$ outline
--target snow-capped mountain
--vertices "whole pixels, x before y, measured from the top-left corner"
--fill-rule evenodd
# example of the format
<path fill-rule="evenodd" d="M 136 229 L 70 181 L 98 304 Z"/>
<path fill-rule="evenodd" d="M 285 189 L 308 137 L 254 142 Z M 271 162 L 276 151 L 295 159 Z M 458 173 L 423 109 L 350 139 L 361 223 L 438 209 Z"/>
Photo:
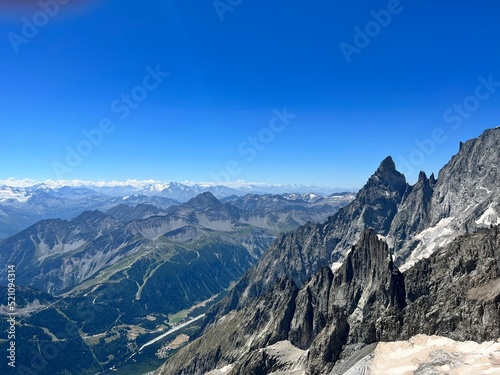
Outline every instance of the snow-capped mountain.
<path fill-rule="evenodd" d="M 74 286 L 100 271 L 137 251 L 138 247 L 129 244 L 139 242 L 139 247 L 143 245 L 140 238 L 154 243 L 165 240 L 183 243 L 197 241 L 207 236 L 209 232 L 233 233 L 246 232 L 250 233 L 248 242 L 264 233 L 266 238 L 272 239 L 282 231 L 290 231 L 309 221 L 322 221 L 353 200 L 353 195 L 343 195 L 336 197 L 321 198 L 321 203 L 312 204 L 306 201 L 288 200 L 278 195 L 273 197 L 253 195 L 221 202 L 211 192 L 204 192 L 182 204 L 159 208 L 150 204 L 127 205 L 125 199 L 105 201 L 104 204 L 116 203 L 105 213 L 98 210 L 86 211 L 68 221 L 60 218 L 40 221 L 23 231 L 0 242 L 0 269 L 8 263 L 18 264 L 21 269 L 17 276 L 19 281 L 52 293 Z M 270 242 L 257 248 L 249 247 L 247 250 L 252 257 L 257 258 Z M 245 243 L 247 234 L 236 236 L 234 240 L 239 244 Z M 25 270 L 35 269 L 38 276 Z M 30 200 L 39 199 L 36 194 Z M 86 192 L 83 188 L 81 192 L 86 196 Z"/>
<path fill-rule="evenodd" d="M 4 186 L 0 186 L 0 203 L 10 201 L 25 202 L 30 198 L 31 194 L 24 188 L 19 188 L 7 186 L 3 185 Z"/>
<path fill-rule="evenodd" d="M 15 264 L 19 298 L 25 318 L 17 328 L 20 352 L 36 352 L 52 341 L 49 331 L 57 337 L 61 326 L 75 325 L 82 336 L 75 337 L 64 357 L 85 357 L 89 362 L 85 368 L 91 368 L 97 359 L 119 364 L 128 360 L 131 355 L 124 348 L 137 348 L 167 326 L 171 326 L 169 314 L 176 314 L 202 303 L 227 290 L 259 257 L 274 240 L 279 231 L 289 231 L 308 221 L 318 218 L 322 221 L 353 199 L 352 194 L 324 198 L 307 196 L 288 199 L 278 196 L 257 196 L 227 198 L 242 207 L 218 200 L 211 192 L 204 192 L 184 203 L 161 208 L 151 204 L 127 205 L 133 197 L 112 197 L 78 188 L 79 199 L 103 197 L 105 205 L 113 203 L 113 207 L 105 212 L 97 210 L 86 211 L 70 220 L 56 219 L 43 220 L 16 234 L 0 241 L 0 280 L 7 280 L 8 265 Z M 50 199 L 65 201 L 75 187 L 59 189 L 53 192 L 36 191 L 28 201 L 40 200 L 38 207 Z M 0 296 L 0 311 L 6 311 L 7 303 Z M 144 199 L 169 200 L 158 196 L 140 196 Z M 47 368 L 52 370 L 59 365 L 59 361 Z M 98 314 L 84 314 L 95 309 Z M 106 341 L 104 337 L 117 337 Z M 245 205 L 240 199 L 251 203 Z M 47 293 L 58 295 L 57 299 Z"/>
<path fill-rule="evenodd" d="M 220 199 L 245 196 L 250 190 L 254 194 L 276 189 L 271 186 L 267 187 L 261 186 L 257 189 L 252 185 L 241 186 L 237 189 L 221 185 L 203 184 L 186 184 L 175 182 L 138 181 L 134 180 L 122 182 L 55 181 L 48 181 L 41 183 L 29 180 L 13 180 L 0 181 L 0 239 L 13 234 L 40 220 L 53 218 L 70 219 L 84 211 L 97 209 L 105 212 L 120 203 L 130 206 L 141 204 L 150 204 L 162 210 L 174 205 L 183 203 L 205 192 L 209 192 Z M 289 198 L 295 197 L 303 200 L 307 198 L 311 203 L 321 195 L 310 190 L 305 194 L 299 192 L 300 188 L 293 186 L 283 186 L 278 189 L 292 194 Z"/>
<path fill-rule="evenodd" d="M 5 190 L 2 211 L 33 203 L 42 209 L 47 202 L 100 202 L 102 207 L 112 204 L 106 212 L 92 211 L 81 214 L 72 220 L 46 220 L 0 242 L 0 278 L 6 279 L 6 263 L 19 264 L 18 281 L 29 284 L 21 295 L 37 313 L 27 318 L 19 328 L 24 350 L 40 354 L 44 344 L 52 346 L 61 324 L 74 324 L 78 333 L 74 343 L 92 368 L 99 367 L 96 355 L 108 364 L 130 365 L 132 352 L 151 339 L 170 317 L 166 315 L 191 307 L 232 285 L 225 298 L 197 319 L 198 330 L 190 329 L 193 341 L 168 360 L 155 374 L 252 374 L 256 373 L 325 374 L 353 374 L 379 367 L 376 343 L 413 342 L 418 335 L 438 335 L 452 340 L 495 341 L 500 335 L 499 297 L 500 191 L 498 187 L 500 129 L 493 129 L 462 145 L 459 151 L 436 177 L 422 174 L 416 184 L 410 185 L 388 156 L 357 194 L 321 195 L 315 192 L 291 192 L 284 194 L 232 194 L 234 187 L 223 188 L 220 200 L 207 190 L 186 202 L 168 206 L 170 193 L 183 198 L 198 188 L 191 185 L 149 182 L 138 187 L 110 186 L 12 186 Z M 441 352 L 429 359 L 420 354 L 418 368 L 431 371 L 436 366 L 444 370 L 467 360 Z M 34 290 L 30 286 L 60 294 L 62 301 Z M 100 309 L 93 319 L 79 314 L 81 310 Z M 497 358 L 493 355 L 487 369 L 497 369 Z M 112 196 L 110 192 L 117 187 L 123 195 Z"/>
<path fill-rule="evenodd" d="M 120 197 L 111 196 L 83 187 L 72 187 L 68 186 L 53 188 L 46 185 L 36 185 L 28 187 L 12 187 L 4 186 L 0 187 L 0 239 L 16 233 L 41 220 L 48 219 L 70 219 L 87 210 L 108 210 L 120 203 L 129 205 L 152 204 L 161 210 L 180 203 L 175 200 L 158 196 L 137 195 Z"/>
<path fill-rule="evenodd" d="M 344 191 L 353 191 L 355 190 L 298 185 L 278 185 L 237 182 L 224 185 L 211 183 L 175 182 L 165 182 L 149 180 L 136 180 L 101 182 L 75 180 L 67 181 L 52 181 L 38 182 L 31 180 L 21 180 L 9 179 L 0 181 L 0 202 L 11 201 L 25 202 L 38 191 L 55 192 L 60 195 L 68 197 L 69 196 L 99 193 L 114 197 L 122 197 L 134 195 L 159 196 L 176 200 L 180 202 L 185 202 L 203 192 L 210 192 L 220 199 L 233 195 L 240 196 L 248 194 L 313 194 L 325 196 Z"/>

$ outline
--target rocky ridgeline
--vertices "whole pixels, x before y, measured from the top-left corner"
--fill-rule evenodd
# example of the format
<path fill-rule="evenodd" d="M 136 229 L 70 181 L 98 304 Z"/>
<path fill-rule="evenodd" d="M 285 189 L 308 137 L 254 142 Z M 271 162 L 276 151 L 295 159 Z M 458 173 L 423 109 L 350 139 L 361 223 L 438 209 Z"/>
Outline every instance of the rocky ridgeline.
<path fill-rule="evenodd" d="M 408 269 L 420 259 L 427 257 L 439 248 L 449 243 L 458 236 L 500 223 L 500 188 L 498 174 L 500 163 L 500 128 L 485 131 L 479 138 L 461 144 L 460 152 L 440 171 L 438 181 L 432 174 L 429 178 L 422 172 L 417 183 L 412 186 L 407 183 L 404 176 L 397 171 L 392 158 L 386 158 L 349 205 L 342 208 L 323 224 L 305 225 L 290 233 L 282 234 L 240 281 L 229 297 L 207 316 L 205 326 L 236 308 L 241 308 L 254 298 L 270 289 L 277 278 L 288 277 L 300 286 L 323 267 L 339 266 L 352 245 L 358 241 L 364 230 L 370 228 L 386 239 L 397 266 L 403 270 Z"/>
<path fill-rule="evenodd" d="M 421 261 L 403 275 L 392 262 L 387 244 L 378 238 L 373 230 L 366 231 L 335 274 L 328 268 L 323 268 L 299 289 L 291 279 L 281 279 L 267 292 L 239 311 L 233 311 L 209 327 L 204 334 L 167 362 L 156 374 L 200 374 L 232 364 L 232 370 L 227 374 L 267 374 L 292 368 L 297 364 L 309 374 L 342 374 L 352 356 L 371 344 L 383 341 L 406 340 L 417 334 L 439 335 L 462 341 L 469 340 L 479 342 L 496 340 L 500 335 L 500 243 L 500 228 L 495 228 L 460 237 L 444 249 Z M 303 349 L 302 355 L 294 363 L 279 361 L 269 354 L 269 347 L 287 340 L 296 349 Z"/>
<path fill-rule="evenodd" d="M 345 363 L 351 354 L 372 343 L 408 338 L 419 333 L 438 334 L 457 339 L 468 339 L 477 341 L 496 340 L 500 335 L 499 329 L 498 228 L 488 229 L 500 223 L 499 213 L 500 191 L 498 174 L 500 161 L 500 129 L 493 129 L 485 132 L 478 138 L 461 145 L 459 153 L 440 171 L 438 178 L 421 173 L 417 183 L 411 187 L 397 170 L 391 158 L 386 158 L 351 203 L 340 210 L 323 224 L 308 224 L 290 233 L 281 235 L 239 282 L 225 299 L 208 313 L 198 334 L 200 338 L 169 361 L 158 373 L 167 374 L 195 374 L 232 364 L 232 374 L 257 373 L 266 374 L 283 365 L 281 360 L 272 360 L 265 348 L 282 340 L 290 342 L 297 350 L 306 350 L 301 358 L 309 374 L 324 374 Z M 297 297 L 293 301 L 293 313 L 285 339 L 282 331 L 276 336 L 265 322 L 247 331 L 251 315 L 262 300 L 279 301 L 280 294 L 293 294 L 298 287 Z M 266 314 L 273 317 L 283 310 L 284 305 L 267 305 Z M 197 359 L 196 366 L 185 369 L 193 356 L 206 358 L 207 362 Z M 229 325 L 233 328 L 228 338 L 218 336 Z M 200 345 L 210 346 L 211 354 L 207 354 Z M 256 335 L 270 339 L 255 341 Z M 275 288 L 285 286 L 287 291 Z"/>

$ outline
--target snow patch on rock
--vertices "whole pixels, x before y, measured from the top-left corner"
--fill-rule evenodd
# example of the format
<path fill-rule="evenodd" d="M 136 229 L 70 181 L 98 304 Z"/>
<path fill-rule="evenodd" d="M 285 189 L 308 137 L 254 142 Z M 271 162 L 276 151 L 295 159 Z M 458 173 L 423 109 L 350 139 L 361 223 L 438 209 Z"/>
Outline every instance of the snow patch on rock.
<path fill-rule="evenodd" d="M 421 242 L 412 253 L 410 257 L 399 269 L 403 272 L 410 268 L 420 260 L 430 257 L 434 252 L 450 243 L 456 235 L 456 232 L 453 227 L 454 217 L 449 217 L 441 220 L 434 226 L 424 230 L 414 237 Z"/>
<path fill-rule="evenodd" d="M 474 342 L 460 342 L 438 336 L 417 335 L 409 340 L 389 343 L 379 343 L 372 353 L 359 361 L 343 375 L 368 374 L 409 375 L 417 373 L 434 374 L 465 375 L 476 374 L 500 374 L 500 342 L 486 342 L 481 344 Z"/>
<path fill-rule="evenodd" d="M 479 219 L 474 222 L 479 225 L 484 225 L 488 226 L 493 225 L 499 225 L 500 223 L 500 217 L 494 208 L 490 206 L 483 214 Z"/>

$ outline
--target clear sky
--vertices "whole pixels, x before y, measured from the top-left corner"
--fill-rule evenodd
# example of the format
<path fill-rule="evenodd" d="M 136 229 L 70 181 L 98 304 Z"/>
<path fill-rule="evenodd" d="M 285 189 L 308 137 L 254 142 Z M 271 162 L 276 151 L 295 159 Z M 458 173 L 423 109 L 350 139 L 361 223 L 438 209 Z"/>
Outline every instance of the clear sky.
<path fill-rule="evenodd" d="M 114 180 L 137 179 L 212 181 L 238 180 L 359 188 L 387 155 L 393 155 L 398 168 L 413 182 L 421 169 L 429 173 L 437 171 L 458 149 L 458 143 L 479 135 L 485 129 L 500 125 L 500 3 L 496 0 L 458 0 L 450 1 L 400 0 L 360 2 L 349 1 L 247 0 L 105 0 L 0 1 L 0 178 Z"/>

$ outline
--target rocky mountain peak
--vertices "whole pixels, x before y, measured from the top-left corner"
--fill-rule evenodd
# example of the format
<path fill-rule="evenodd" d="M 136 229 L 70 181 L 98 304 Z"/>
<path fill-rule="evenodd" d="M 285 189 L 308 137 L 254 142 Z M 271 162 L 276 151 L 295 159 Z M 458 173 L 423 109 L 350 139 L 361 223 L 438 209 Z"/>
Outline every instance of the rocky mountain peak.
<path fill-rule="evenodd" d="M 356 242 L 367 228 L 372 228 L 378 233 L 385 236 L 389 231 L 392 221 L 405 194 L 409 187 L 406 181 L 405 176 L 396 170 L 393 158 L 387 157 L 380 165 L 374 174 L 370 177 L 365 185 L 358 193 L 355 200 L 348 206 L 340 210 L 328 223 L 329 231 L 327 235 L 327 241 L 333 248 L 331 260 L 336 261 Z"/>
<path fill-rule="evenodd" d="M 222 206 L 222 203 L 210 192 L 204 192 L 189 200 L 186 205 L 197 208 L 205 208 L 217 206 Z"/>
<path fill-rule="evenodd" d="M 372 176 L 369 181 L 369 188 L 375 183 L 381 185 L 385 187 L 391 192 L 397 192 L 401 193 L 405 190 L 407 185 L 405 176 L 396 170 L 396 166 L 392 158 L 390 156 L 382 161 L 380 165 L 376 171 Z"/>
<path fill-rule="evenodd" d="M 478 138 L 461 144 L 460 150 L 439 173 L 439 179 L 421 172 L 416 185 L 410 186 L 403 175 L 397 171 L 392 158 L 386 158 L 361 190 L 351 204 L 343 208 L 322 225 L 304 226 L 279 238 L 235 287 L 227 298 L 209 312 L 203 327 L 204 336 L 194 342 L 196 351 L 188 346 L 177 360 L 159 370 L 159 374 L 178 373 L 193 358 L 203 355 L 199 345 L 206 340 L 220 340 L 220 332 L 238 322 L 243 325 L 235 336 L 245 338 L 244 332 L 252 331 L 259 337 L 272 337 L 277 331 L 248 326 L 254 321 L 249 313 L 262 306 L 263 301 L 278 301 L 282 292 L 279 288 L 281 277 L 291 278 L 300 289 L 289 311 L 293 312 L 287 339 L 294 347 L 304 351 L 305 362 L 295 362 L 281 367 L 255 356 L 265 350 L 265 344 L 234 354 L 240 348 L 250 348 L 249 343 L 231 343 L 226 352 L 217 353 L 225 360 L 220 364 L 235 364 L 231 374 L 256 373 L 279 373 L 299 364 L 307 374 L 344 374 L 359 358 L 359 351 L 375 342 L 408 339 L 416 334 L 441 335 L 462 341 L 496 340 L 499 336 L 500 324 L 498 305 L 500 293 L 499 283 L 500 193 L 500 129 L 490 129 Z M 276 311 L 272 302 L 264 306 L 263 311 Z M 204 372 L 214 369 L 209 360 L 203 368 Z M 396 265 L 405 266 L 403 275 Z"/>
<path fill-rule="evenodd" d="M 459 151 L 445 166 L 439 173 L 439 178 L 443 177 L 447 177 L 451 174 L 460 174 L 460 178 L 469 177 L 479 180 L 490 180 L 494 177 L 498 177 L 498 168 L 494 168 L 500 166 L 500 128 L 486 130 L 477 138 L 461 143 Z"/>
<path fill-rule="evenodd" d="M 392 157 L 390 156 L 388 156 L 382 161 L 377 171 L 377 172 L 382 173 L 386 172 L 388 173 L 392 173 L 396 171 L 396 168 L 395 163 Z"/>
<path fill-rule="evenodd" d="M 411 194 L 411 192 L 413 192 L 421 190 L 432 190 L 432 187 L 435 185 L 436 181 L 433 174 L 429 178 L 423 170 L 419 174 L 418 180 L 417 181 L 413 186 L 409 186 L 407 190 L 407 194 L 405 194 L 403 201 L 408 198 Z"/>
<path fill-rule="evenodd" d="M 270 290 L 243 309 L 234 312 L 219 320 L 199 338 L 183 349 L 154 374 L 160 375 L 175 374 L 226 374 L 214 368 L 229 368 L 228 375 L 245 374 L 302 374 L 321 375 L 360 374 L 367 370 L 363 357 L 370 355 L 376 342 L 406 340 L 417 334 L 439 335 L 462 341 L 489 341 L 498 339 L 500 327 L 498 316 L 498 277 L 500 229 L 493 228 L 486 231 L 458 238 L 454 243 L 420 263 L 403 275 L 392 263 L 387 245 L 370 229 L 365 231 L 346 259 L 342 267 L 334 275 L 329 268 L 323 268 L 297 291 L 295 285 L 288 280 L 279 278 Z M 277 352 L 269 346 L 287 340 L 287 350 L 298 350 L 302 356 L 288 357 L 284 360 L 276 361 L 264 354 Z M 439 357 L 440 362 L 452 365 L 454 358 Z M 354 367 L 359 360 L 359 367 Z"/>
<path fill-rule="evenodd" d="M 387 271 L 387 267 L 393 268 L 392 260 L 390 254 L 387 243 L 380 239 L 372 228 L 368 228 L 363 234 L 357 244 L 353 246 L 352 250 L 347 257 L 344 266 L 347 267 L 351 266 L 357 276 L 362 275 L 374 274 L 379 271 Z M 351 275 L 352 278 L 355 275 Z"/>
<path fill-rule="evenodd" d="M 426 173 L 423 171 L 422 171 L 419 173 L 418 182 L 425 183 L 429 181 L 429 179 L 427 177 Z"/>
<path fill-rule="evenodd" d="M 394 264 L 387 243 L 379 238 L 375 231 L 371 228 L 364 231 L 359 241 L 353 246 L 351 251 L 346 258 L 343 264 L 336 274 L 335 278 L 338 285 L 343 284 L 347 289 L 352 291 L 349 298 L 344 297 L 341 299 L 351 300 L 358 303 L 357 307 L 354 303 L 347 311 L 352 313 L 355 308 L 363 308 L 365 303 L 371 298 L 363 298 L 363 295 L 370 295 L 377 294 L 378 303 L 390 300 L 392 305 L 404 306 L 404 288 L 401 287 L 403 283 L 402 276 Z"/>
<path fill-rule="evenodd" d="M 461 144 L 459 152 L 441 169 L 437 181 L 432 175 L 427 183 L 422 175 L 399 207 L 389 235 L 391 239 L 391 245 L 396 251 L 396 264 L 404 271 L 418 260 L 428 256 L 461 234 L 473 232 L 478 228 L 487 228 L 492 224 L 500 224 L 500 208 L 499 204 L 500 190 L 498 183 L 500 179 L 500 129 L 485 130 L 481 136 Z"/>
<path fill-rule="evenodd" d="M 434 173 L 432 173 L 429 178 L 430 184 L 432 188 L 437 182 L 437 178 L 436 180 Z"/>

